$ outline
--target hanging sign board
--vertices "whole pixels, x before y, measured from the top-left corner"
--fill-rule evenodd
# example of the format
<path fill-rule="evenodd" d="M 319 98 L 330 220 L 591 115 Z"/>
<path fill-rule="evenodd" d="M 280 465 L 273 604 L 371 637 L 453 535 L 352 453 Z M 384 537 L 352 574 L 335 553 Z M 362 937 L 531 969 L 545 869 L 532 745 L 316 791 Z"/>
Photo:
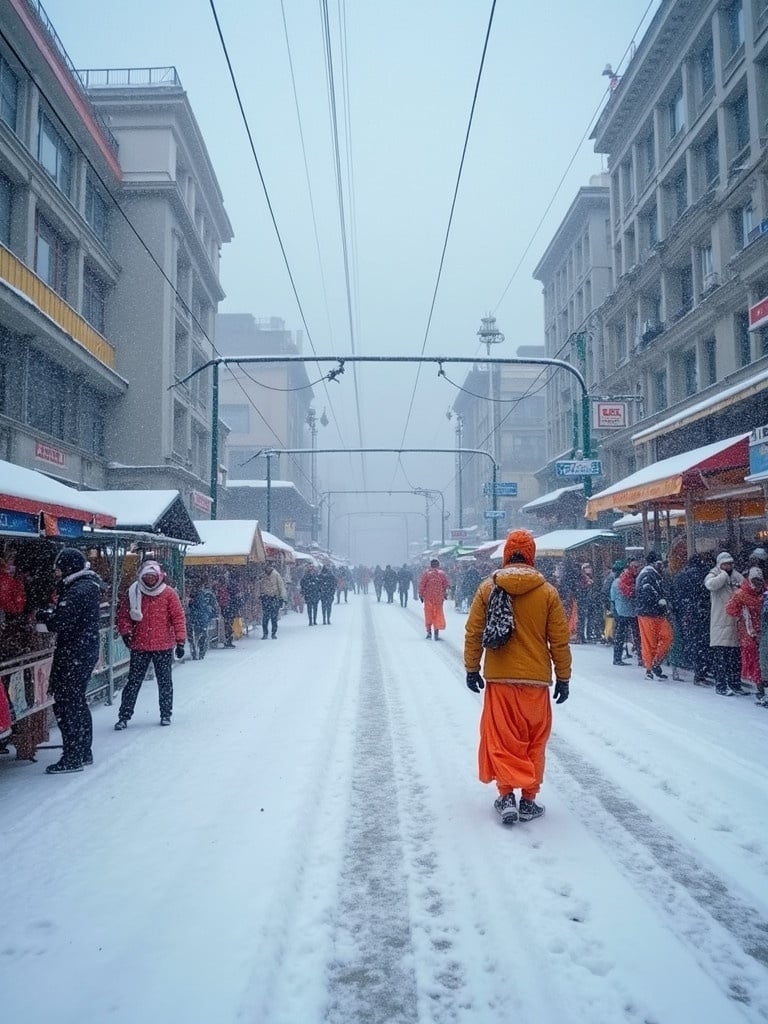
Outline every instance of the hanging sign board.
<path fill-rule="evenodd" d="M 768 298 L 767 296 L 749 308 L 749 330 L 752 331 L 756 330 L 768 323 Z"/>
<path fill-rule="evenodd" d="M 594 401 L 592 405 L 592 423 L 593 429 L 620 429 L 627 426 L 627 403 L 623 402 L 601 401 Z"/>

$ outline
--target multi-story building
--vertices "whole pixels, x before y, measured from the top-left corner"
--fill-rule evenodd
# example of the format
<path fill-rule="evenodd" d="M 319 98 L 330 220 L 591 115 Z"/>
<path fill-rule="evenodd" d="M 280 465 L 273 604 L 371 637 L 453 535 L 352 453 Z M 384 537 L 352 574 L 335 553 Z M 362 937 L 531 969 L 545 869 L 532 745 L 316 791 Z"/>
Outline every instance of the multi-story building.
<path fill-rule="evenodd" d="M 601 349 L 602 322 L 595 312 L 612 290 L 609 181 L 607 175 L 595 175 L 587 186 L 580 188 L 570 207 L 534 271 L 533 277 L 541 282 L 544 300 L 545 336 L 545 357 L 569 361 L 579 368 L 591 388 L 595 386 L 601 368 L 594 362 L 594 352 Z M 563 480 L 556 480 L 554 463 L 558 459 L 569 459 L 581 445 L 581 391 L 570 372 L 557 369 L 549 374 L 546 396 L 547 454 L 536 472 L 543 492 L 563 485 Z"/>
<path fill-rule="evenodd" d="M 210 477 L 211 421 L 210 381 L 203 374 L 170 393 L 169 386 L 211 357 L 215 307 L 223 295 L 218 280 L 219 249 L 233 235 L 203 139 L 174 69 L 77 72 L 40 4 L 31 0 L 0 0 L 0 456 L 85 488 L 159 487 L 180 489 L 187 501 L 204 498 Z"/>
<path fill-rule="evenodd" d="M 316 447 L 318 421 L 312 406 L 313 392 L 304 362 L 250 364 L 229 364 L 220 371 L 220 416 L 230 429 L 226 456 L 229 481 L 265 479 L 267 474 L 267 458 L 259 453 L 264 449 L 291 449 Z M 217 319 L 217 343 L 224 357 L 302 354 L 302 332 L 290 333 L 281 318 L 257 319 L 250 314 L 218 314 Z M 319 485 L 316 475 L 316 459 L 308 455 L 270 457 L 272 478 L 292 481 L 309 503 L 315 503 Z"/>
<path fill-rule="evenodd" d="M 614 290 L 599 311 L 602 329 L 592 354 L 601 389 L 608 394 L 639 394 L 644 401 L 630 406 L 630 426 L 604 437 L 600 454 L 610 479 L 620 479 L 641 465 L 768 423 L 768 331 L 750 329 L 749 310 L 768 295 L 768 3 L 764 0 L 664 0 L 596 124 L 595 150 L 608 154 L 611 204 L 610 221 Z"/>

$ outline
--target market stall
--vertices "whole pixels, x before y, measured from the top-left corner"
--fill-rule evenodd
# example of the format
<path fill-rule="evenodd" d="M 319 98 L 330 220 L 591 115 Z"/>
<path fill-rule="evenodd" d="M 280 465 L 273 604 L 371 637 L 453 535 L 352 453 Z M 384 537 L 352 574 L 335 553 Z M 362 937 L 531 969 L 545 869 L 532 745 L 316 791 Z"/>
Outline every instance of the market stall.
<path fill-rule="evenodd" d="M 557 561 L 570 557 L 589 563 L 593 568 L 596 578 L 610 567 L 614 560 L 623 556 L 624 551 L 621 539 L 614 532 L 596 529 L 567 529 L 554 531 L 536 537 L 536 564 L 548 577 L 552 574 Z M 505 541 L 501 541 L 490 557 L 492 562 L 501 563 Z"/>
<path fill-rule="evenodd" d="M 217 582 L 226 576 L 230 578 L 241 605 L 239 609 L 247 631 L 249 625 L 261 616 L 257 606 L 259 567 L 267 560 L 267 553 L 261 529 L 257 520 L 204 520 L 194 522 L 202 543 L 188 547 L 184 558 L 185 573 L 190 583 L 209 583 L 215 591 Z M 211 638 L 216 643 L 219 638 L 217 629 L 212 625 Z"/>
<path fill-rule="evenodd" d="M 78 491 L 29 469 L 0 461 L 0 736 L 12 741 L 19 759 L 34 759 L 35 748 L 48 739 L 48 709 L 53 702 L 47 691 L 52 662 L 55 637 L 36 625 L 35 611 L 49 605 L 55 586 L 53 565 L 57 551 L 67 545 L 83 546 L 89 526 L 114 527 L 115 519 L 107 508 L 90 494 Z M 108 612 L 106 599 L 102 608 Z"/>

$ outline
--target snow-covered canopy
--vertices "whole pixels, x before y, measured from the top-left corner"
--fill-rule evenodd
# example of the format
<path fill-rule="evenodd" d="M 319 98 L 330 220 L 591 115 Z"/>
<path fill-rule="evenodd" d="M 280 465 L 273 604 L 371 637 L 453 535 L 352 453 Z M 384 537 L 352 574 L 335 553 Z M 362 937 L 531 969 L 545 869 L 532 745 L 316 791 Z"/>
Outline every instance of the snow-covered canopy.
<path fill-rule="evenodd" d="M 118 529 L 144 531 L 199 544 L 200 538 L 178 490 L 166 490 L 132 489 L 130 490 L 113 490 L 93 492 L 101 503 L 105 505 L 116 519 Z"/>
<path fill-rule="evenodd" d="M 295 551 L 292 546 L 288 544 L 270 532 L 262 529 L 261 534 L 267 555 L 276 553 L 290 562 L 295 561 Z"/>
<path fill-rule="evenodd" d="M 96 521 L 99 526 L 115 526 L 115 520 L 108 506 L 101 501 L 98 492 L 83 492 L 61 483 L 33 470 L 0 460 L 0 509 L 30 515 L 45 513 L 50 516 L 76 520 L 82 522 Z"/>
<path fill-rule="evenodd" d="M 621 529 L 627 529 L 633 527 L 642 525 L 642 513 L 627 513 L 613 522 L 612 527 L 614 530 Z M 681 509 L 674 509 L 669 511 L 669 519 L 676 522 L 685 517 L 685 511 Z M 654 521 L 657 513 L 653 510 L 649 510 L 647 517 L 648 521 Z M 666 521 L 667 512 L 663 511 L 659 516 Z"/>
<path fill-rule="evenodd" d="M 586 518 L 595 520 L 600 512 L 613 509 L 627 510 L 649 501 L 677 498 L 686 490 L 701 490 L 705 486 L 702 475 L 749 466 L 748 446 L 750 434 L 745 433 L 659 461 L 639 470 L 588 499 Z"/>
<path fill-rule="evenodd" d="M 192 566 L 217 564 L 224 565 L 239 565 L 266 561 L 266 552 L 258 520 L 195 520 L 195 526 L 201 538 L 202 543 L 188 548 L 185 555 L 185 563 Z"/>
<path fill-rule="evenodd" d="M 535 511 L 541 508 L 555 504 L 567 493 L 583 492 L 583 484 L 576 484 L 563 487 L 547 493 L 521 506 L 521 511 L 528 512 Z"/>
<path fill-rule="evenodd" d="M 610 531 L 594 529 L 564 529 L 550 532 L 535 538 L 537 556 L 563 556 L 569 552 L 590 544 L 608 542 L 620 539 Z M 496 560 L 502 560 L 505 541 L 503 539 L 489 557 Z"/>

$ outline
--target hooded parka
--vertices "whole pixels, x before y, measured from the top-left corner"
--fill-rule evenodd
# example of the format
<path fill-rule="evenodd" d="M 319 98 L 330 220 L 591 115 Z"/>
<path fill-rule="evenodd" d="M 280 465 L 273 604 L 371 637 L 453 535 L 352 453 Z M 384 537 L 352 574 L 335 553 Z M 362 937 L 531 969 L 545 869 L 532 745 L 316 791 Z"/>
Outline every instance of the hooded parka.
<path fill-rule="evenodd" d="M 704 585 L 710 594 L 710 636 L 709 641 L 711 647 L 739 647 L 739 643 L 736 620 L 727 613 L 726 608 L 731 599 L 744 582 L 744 577 L 734 568 L 730 574 L 717 567 L 707 574 Z"/>

